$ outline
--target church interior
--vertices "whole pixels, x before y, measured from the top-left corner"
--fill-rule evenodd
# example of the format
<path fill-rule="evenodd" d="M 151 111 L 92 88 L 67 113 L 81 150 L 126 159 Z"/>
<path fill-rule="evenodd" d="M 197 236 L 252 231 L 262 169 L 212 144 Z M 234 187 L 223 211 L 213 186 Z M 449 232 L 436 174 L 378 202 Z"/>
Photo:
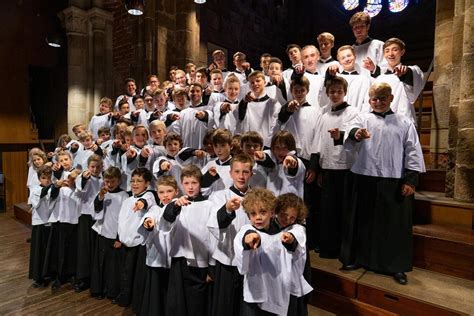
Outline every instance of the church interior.
<path fill-rule="evenodd" d="M 212 63 L 211 52 L 219 48 L 227 54 L 227 67 L 232 68 L 232 54 L 243 50 L 253 68 L 259 68 L 260 54 L 267 53 L 281 59 L 285 69 L 292 65 L 285 52 L 286 44 L 317 45 L 316 36 L 322 32 L 331 32 L 335 37 L 333 56 L 339 46 L 353 44 L 354 40 L 349 20 L 354 13 L 373 3 L 380 12 L 371 19 L 370 36 L 383 41 L 394 36 L 404 40 L 407 52 L 402 60 L 406 65 L 418 65 L 425 74 L 424 88 L 414 105 L 426 172 L 422 174 L 415 195 L 413 213 L 413 271 L 408 273 L 409 282 L 406 286 L 394 283 L 391 277 L 364 270 L 342 271 L 337 260 L 320 258 L 314 251 L 310 251 L 312 293 L 308 304 L 309 315 L 474 315 L 474 0 L 421 0 L 401 1 L 408 5 L 400 12 L 390 12 L 389 4 L 396 1 L 290 0 L 157 0 L 135 1 L 111 0 L 15 0 L 3 2 L 0 14 L 3 26 L 0 31 L 2 46 L 0 64 L 5 95 L 0 111 L 0 285 L 0 315 L 51 314 L 93 315 L 100 314 L 133 314 L 129 309 L 124 309 L 105 300 L 94 300 L 87 292 L 77 293 L 67 285 L 53 295 L 49 289 L 34 289 L 27 277 L 32 215 L 27 204 L 28 151 L 35 146 L 52 152 L 60 135 L 66 133 L 72 134 L 72 127 L 79 122 L 87 122 L 98 111 L 101 98 L 106 96 L 114 100 L 122 93 L 124 78 L 134 78 L 138 88 L 145 87 L 148 74 L 156 74 L 161 81 L 167 79 L 169 66 L 177 65 L 180 69 L 188 62 L 204 67 Z M 144 3 L 142 15 L 130 15 L 124 3 Z M 348 10 L 342 3 L 352 3 L 356 9 Z M 60 47 L 49 46 L 56 41 Z"/>

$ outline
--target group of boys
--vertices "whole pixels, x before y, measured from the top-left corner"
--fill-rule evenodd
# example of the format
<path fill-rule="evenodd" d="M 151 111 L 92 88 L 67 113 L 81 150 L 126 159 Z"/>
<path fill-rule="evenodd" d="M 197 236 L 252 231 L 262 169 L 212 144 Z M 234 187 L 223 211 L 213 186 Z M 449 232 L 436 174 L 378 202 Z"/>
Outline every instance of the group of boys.
<path fill-rule="evenodd" d="M 307 272 L 307 250 L 317 249 L 321 258 L 338 258 L 346 270 L 362 268 L 392 275 L 399 284 L 407 284 L 406 272 L 411 270 L 411 203 L 419 172 L 426 171 L 416 130 L 413 104 L 422 88 L 423 75 L 419 67 L 400 64 L 406 48 L 401 39 L 391 38 L 384 43 L 367 37 L 371 18 L 365 13 L 356 13 L 350 20 L 357 44 L 338 48 L 336 61 L 330 56 L 335 37 L 325 32 L 317 38 L 321 52 L 314 46 L 289 45 L 286 52 L 293 65 L 285 71 L 280 60 L 265 54 L 261 58 L 262 71 L 254 71 L 241 51 L 233 55 L 234 71 L 226 70 L 224 53 L 219 50 L 212 53 L 213 62 L 208 68 L 188 64 L 185 71 L 173 68 L 171 81 L 160 85 L 157 76 L 149 76 L 148 85 L 137 95 L 134 80 L 126 79 L 126 93 L 113 102 L 107 98 L 100 100 L 99 113 L 92 118 L 88 127 L 78 123 L 73 129 L 79 141 L 62 138 L 54 155 L 52 167 L 44 166 L 38 169 L 39 185 L 34 189 L 33 214 L 39 219 L 33 223 L 31 268 L 36 287 L 50 280 L 55 291 L 73 275 L 77 292 L 90 288 L 91 294 L 98 298 L 108 297 L 121 306 L 131 305 L 137 314 L 232 315 L 306 315 L 306 295 L 312 290 Z"/>

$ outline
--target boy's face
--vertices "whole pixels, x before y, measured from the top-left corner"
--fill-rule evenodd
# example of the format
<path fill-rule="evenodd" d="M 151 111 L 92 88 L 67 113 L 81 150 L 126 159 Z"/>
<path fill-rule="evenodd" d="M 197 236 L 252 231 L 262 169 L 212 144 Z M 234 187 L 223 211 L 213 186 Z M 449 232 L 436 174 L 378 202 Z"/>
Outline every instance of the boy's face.
<path fill-rule="evenodd" d="M 66 170 L 68 170 L 70 169 L 72 165 L 72 161 L 69 155 L 61 155 L 58 157 L 58 161 L 61 166 Z"/>
<path fill-rule="evenodd" d="M 276 62 L 272 62 L 274 63 L 269 64 L 268 69 L 268 74 L 271 78 L 272 77 L 276 75 L 281 75 L 282 73 L 282 68 L 280 64 Z"/>
<path fill-rule="evenodd" d="M 353 50 L 348 49 L 344 49 L 339 52 L 337 58 L 340 64 L 343 66 L 344 70 L 349 71 L 353 71 L 355 66 L 355 56 L 352 51 Z"/>
<path fill-rule="evenodd" d="M 258 77 L 253 77 L 250 81 L 250 87 L 251 91 L 255 94 L 256 97 L 259 97 L 262 93 L 264 91 L 265 83 L 265 79 L 260 76 L 256 76 Z"/>
<path fill-rule="evenodd" d="M 121 105 L 120 110 L 120 114 L 123 115 L 127 115 L 125 114 L 129 113 L 129 104 L 127 103 L 125 103 Z"/>
<path fill-rule="evenodd" d="M 231 101 L 232 101 L 236 100 L 240 92 L 240 84 L 237 82 L 233 82 L 231 83 L 227 83 L 225 89 L 225 93 L 227 98 Z"/>
<path fill-rule="evenodd" d="M 319 54 L 317 50 L 313 47 L 308 47 L 302 51 L 302 59 L 304 67 L 308 70 L 312 72 L 316 72 L 317 63 L 319 59 Z"/>
<path fill-rule="evenodd" d="M 40 185 L 44 187 L 49 186 L 52 182 L 51 175 L 43 174 L 39 177 Z"/>
<path fill-rule="evenodd" d="M 169 155 L 173 157 L 178 153 L 181 148 L 180 142 L 177 140 L 171 140 L 166 143 L 166 150 Z"/>
<path fill-rule="evenodd" d="M 147 95 L 144 99 L 144 102 L 147 110 L 154 110 L 155 106 L 153 102 L 154 101 L 152 96 Z"/>
<path fill-rule="evenodd" d="M 202 94 L 202 89 L 197 86 L 191 86 L 190 90 L 189 91 L 189 95 L 190 99 L 193 104 L 197 104 L 201 102 Z"/>
<path fill-rule="evenodd" d="M 269 64 L 270 64 L 271 57 L 261 57 L 260 60 L 260 66 L 264 73 L 268 73 Z"/>
<path fill-rule="evenodd" d="M 236 68 L 238 69 L 242 69 L 242 64 L 246 62 L 246 58 L 244 58 L 241 56 L 236 56 L 236 58 L 234 58 L 233 62 Z"/>
<path fill-rule="evenodd" d="M 155 143 L 161 145 L 163 142 L 164 138 L 166 135 L 166 130 L 159 126 L 158 127 L 154 127 L 150 130 L 151 136 L 154 142 Z"/>
<path fill-rule="evenodd" d="M 162 94 L 156 95 L 153 100 L 155 104 L 157 109 L 159 110 L 163 110 L 166 103 L 166 98 L 163 92 Z"/>
<path fill-rule="evenodd" d="M 209 142 L 203 142 L 203 145 L 206 152 L 212 157 L 216 156 L 215 155 L 214 148 L 211 142 L 207 141 Z"/>
<path fill-rule="evenodd" d="M 323 58 L 328 58 L 331 54 L 331 49 L 334 47 L 334 43 L 329 40 L 325 39 L 320 40 L 322 41 L 318 41 L 320 51 Z"/>
<path fill-rule="evenodd" d="M 86 137 L 86 138 L 80 141 L 84 147 L 85 149 L 89 149 L 93 144 L 94 143 L 92 137 Z"/>
<path fill-rule="evenodd" d="M 206 87 L 207 83 L 207 77 L 201 72 L 197 72 L 195 77 L 195 81 L 201 85 L 201 86 Z"/>
<path fill-rule="evenodd" d="M 173 70 L 169 71 L 169 79 L 174 82 L 175 80 L 176 70 Z"/>
<path fill-rule="evenodd" d="M 144 100 L 142 98 L 138 98 L 134 103 L 135 106 L 137 110 L 145 108 L 144 107 Z"/>
<path fill-rule="evenodd" d="M 263 229 L 265 230 L 269 228 L 271 220 L 274 215 L 274 211 L 265 208 L 261 208 L 260 205 L 256 205 L 252 210 L 248 210 L 247 213 L 249 218 L 252 223 L 252 225 L 258 229 Z"/>
<path fill-rule="evenodd" d="M 301 51 L 296 47 L 292 47 L 294 48 L 289 49 L 288 54 L 288 56 L 291 61 L 293 65 L 301 62 Z"/>
<path fill-rule="evenodd" d="M 130 184 L 131 184 L 131 190 L 134 195 L 137 195 L 147 190 L 148 186 L 149 186 L 150 182 L 146 181 L 145 180 L 142 175 L 136 175 L 132 176 Z"/>
<path fill-rule="evenodd" d="M 184 74 L 180 72 L 175 75 L 175 80 L 176 84 L 177 84 L 184 87 L 185 85 L 186 87 L 186 79 L 185 74 Z"/>
<path fill-rule="evenodd" d="M 114 190 L 120 185 L 121 181 L 121 179 L 119 178 L 115 178 L 112 177 L 108 178 L 104 178 L 104 186 L 109 192 Z"/>
<path fill-rule="evenodd" d="M 134 95 L 136 91 L 136 84 L 133 82 L 131 81 L 126 84 L 126 90 L 128 95 Z"/>
<path fill-rule="evenodd" d="M 244 153 L 249 155 L 252 157 L 253 157 L 255 152 L 257 151 L 261 151 L 262 149 L 262 145 L 258 143 L 250 142 L 244 142 L 242 148 L 243 146 L 243 151 Z"/>
<path fill-rule="evenodd" d="M 345 101 L 344 100 L 345 94 L 344 89 L 342 85 L 333 85 L 329 87 L 328 92 L 328 96 L 332 103 L 336 104 L 340 104 Z"/>
<path fill-rule="evenodd" d="M 369 25 L 366 24 L 362 22 L 358 22 L 360 23 L 355 23 L 352 27 L 353 32 L 355 39 L 356 37 L 356 42 L 360 43 L 361 42 L 365 40 L 367 38 L 369 29 Z"/>
<path fill-rule="evenodd" d="M 148 84 L 149 84 L 151 90 L 153 91 L 157 89 L 159 85 L 159 81 L 158 78 L 154 77 L 151 77 L 149 80 Z"/>
<path fill-rule="evenodd" d="M 291 92 L 295 100 L 299 102 L 301 104 L 305 102 L 306 100 L 306 96 L 308 92 L 308 91 L 306 88 L 306 87 L 298 85 L 294 85 L 292 89 L 291 88 Z"/>
<path fill-rule="evenodd" d="M 184 95 L 176 95 L 174 99 L 175 106 L 179 109 L 183 109 L 185 106 L 186 99 Z"/>
<path fill-rule="evenodd" d="M 384 49 L 384 56 L 387 61 L 388 64 L 392 69 L 399 64 L 400 64 L 401 58 L 404 54 L 405 50 L 400 48 L 400 46 L 394 43 L 395 44 L 391 44 Z"/>
<path fill-rule="evenodd" d="M 171 202 L 171 200 L 177 196 L 177 191 L 174 187 L 167 185 L 158 185 L 157 188 L 157 193 L 161 203 L 165 205 Z"/>
<path fill-rule="evenodd" d="M 140 128 L 136 130 L 135 131 L 133 137 L 133 141 L 135 145 L 141 148 L 142 147 L 146 144 L 148 140 L 148 136 L 146 132 L 145 128 Z"/>
<path fill-rule="evenodd" d="M 101 132 L 99 136 L 104 142 L 110 140 L 111 136 L 111 134 L 107 132 Z"/>
<path fill-rule="evenodd" d="M 199 180 L 195 177 L 190 176 L 192 177 L 183 177 L 182 182 L 184 193 L 186 195 L 189 197 L 195 197 L 199 195 L 200 191 L 200 185 Z"/>
<path fill-rule="evenodd" d="M 106 114 L 110 112 L 111 110 L 110 106 L 106 103 L 100 103 L 99 108 L 99 112 L 102 114 Z"/>
<path fill-rule="evenodd" d="M 221 69 L 225 68 L 225 58 L 224 54 L 218 53 L 213 56 L 213 62 L 217 65 L 219 69 Z"/>
<path fill-rule="evenodd" d="M 32 158 L 32 162 L 35 168 L 37 168 L 41 167 L 44 163 L 44 161 L 42 157 L 37 155 L 34 155 Z"/>
<path fill-rule="evenodd" d="M 103 165 L 101 162 L 95 161 L 91 161 L 88 166 L 88 169 L 93 176 L 98 177 L 102 171 Z"/>
<path fill-rule="evenodd" d="M 230 144 L 226 143 L 224 144 L 213 144 L 213 146 L 214 152 L 219 159 L 219 160 L 224 161 L 226 161 L 230 156 L 231 152 L 231 148 Z"/>
<path fill-rule="evenodd" d="M 211 75 L 211 84 L 213 85 L 214 89 L 220 89 L 222 87 L 223 81 L 222 75 L 217 73 L 215 73 Z"/>
<path fill-rule="evenodd" d="M 288 155 L 289 151 L 288 147 L 284 144 L 280 143 L 276 143 L 271 149 L 273 152 L 279 163 L 283 162 L 283 161 L 287 155 Z"/>
<path fill-rule="evenodd" d="M 390 105 L 393 99 L 393 95 L 380 92 L 382 93 L 376 93 L 372 95 L 369 96 L 369 102 L 374 112 L 380 113 L 384 113 L 390 109 Z"/>
<path fill-rule="evenodd" d="M 278 220 L 281 226 L 284 227 L 294 224 L 297 218 L 297 212 L 296 208 L 292 207 L 280 211 L 277 215 Z"/>
<path fill-rule="evenodd" d="M 128 135 L 124 136 L 124 138 L 125 144 L 130 145 L 132 144 L 132 140 L 133 140 L 131 136 L 129 135 Z"/>
<path fill-rule="evenodd" d="M 234 186 L 239 190 L 243 192 L 248 188 L 248 183 L 252 175 L 252 168 L 250 164 L 249 163 L 236 162 L 232 163 L 231 168 L 229 172 L 231 177 L 233 181 Z"/>
<path fill-rule="evenodd" d="M 82 133 L 86 131 L 86 128 L 84 127 L 78 127 L 73 131 L 76 137 Z"/>

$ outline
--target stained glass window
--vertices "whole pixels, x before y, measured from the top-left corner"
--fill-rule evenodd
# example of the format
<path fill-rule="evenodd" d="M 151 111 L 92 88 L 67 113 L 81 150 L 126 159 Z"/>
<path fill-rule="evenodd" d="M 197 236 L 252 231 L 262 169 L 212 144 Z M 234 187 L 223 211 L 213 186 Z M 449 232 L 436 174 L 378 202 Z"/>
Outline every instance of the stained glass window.
<path fill-rule="evenodd" d="M 381 5 L 382 0 L 367 0 L 367 4 L 365 8 L 364 7 L 364 12 L 366 12 L 372 17 L 373 17 L 380 13 L 380 12 L 382 8 L 382 3 Z"/>
<path fill-rule="evenodd" d="M 400 12 L 405 9 L 408 5 L 409 4 L 409 0 L 390 0 L 388 1 L 389 5 L 389 10 L 392 12 Z"/>
<path fill-rule="evenodd" d="M 359 5 L 359 1 L 357 0 L 344 0 L 343 3 L 344 8 L 347 10 L 352 10 L 358 7 Z"/>

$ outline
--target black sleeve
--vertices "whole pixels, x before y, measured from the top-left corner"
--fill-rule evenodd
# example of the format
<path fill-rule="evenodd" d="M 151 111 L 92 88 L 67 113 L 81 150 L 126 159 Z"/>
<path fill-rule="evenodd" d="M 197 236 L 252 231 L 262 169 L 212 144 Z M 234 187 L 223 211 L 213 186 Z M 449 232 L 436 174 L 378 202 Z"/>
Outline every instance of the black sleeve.
<path fill-rule="evenodd" d="M 114 147 L 112 146 L 113 149 L 112 150 L 111 155 L 116 156 L 120 149 L 120 147 Z"/>
<path fill-rule="evenodd" d="M 60 179 L 64 170 L 65 169 L 61 166 L 57 171 L 53 171 L 53 174 L 56 179 Z"/>
<path fill-rule="evenodd" d="M 78 151 L 79 147 L 75 148 L 71 148 L 73 147 L 69 148 L 69 151 L 72 153 L 76 153 Z"/>
<path fill-rule="evenodd" d="M 137 200 L 137 202 L 139 201 L 143 203 L 144 205 L 143 209 L 146 210 L 148 209 L 148 204 L 146 200 L 147 199 L 141 198 Z"/>
<path fill-rule="evenodd" d="M 322 171 L 319 163 L 320 158 L 320 154 L 318 153 L 312 153 L 310 157 L 309 166 L 309 168 L 317 171 L 318 172 Z"/>
<path fill-rule="evenodd" d="M 100 200 L 99 197 L 99 193 L 94 200 L 94 209 L 96 213 L 98 213 L 103 210 L 104 204 L 104 200 Z"/>
<path fill-rule="evenodd" d="M 357 131 L 360 128 L 354 128 L 349 132 L 349 136 L 348 137 L 352 140 L 356 141 L 357 142 L 361 142 L 355 138 L 355 135 Z"/>
<path fill-rule="evenodd" d="M 333 139 L 334 146 L 341 145 L 343 145 L 343 143 L 345 131 L 340 131 L 340 136 L 339 140 L 337 140 Z"/>
<path fill-rule="evenodd" d="M 258 233 L 254 230 L 247 230 L 242 238 L 242 243 L 244 250 L 251 250 L 251 249 L 245 242 L 245 238 L 248 234 L 253 233 Z M 257 246 L 258 247 L 260 247 L 261 243 L 261 240 Z"/>
<path fill-rule="evenodd" d="M 244 99 L 242 99 L 239 104 L 238 107 L 238 111 L 239 119 L 240 121 L 244 120 L 244 119 L 246 115 L 248 104 Z"/>
<path fill-rule="evenodd" d="M 45 186 L 47 187 L 43 187 L 41 191 L 40 198 L 40 199 L 46 196 L 48 192 L 51 187 L 52 186 Z"/>
<path fill-rule="evenodd" d="M 283 243 L 282 241 L 282 245 L 289 251 L 293 252 L 297 249 L 298 243 L 296 239 L 292 233 L 290 233 L 293 237 L 294 239 L 292 243 L 291 244 Z"/>
<path fill-rule="evenodd" d="M 280 84 L 277 86 L 280 90 L 284 99 L 285 99 L 286 102 L 288 98 L 288 96 L 287 98 L 286 85 L 284 80 L 282 80 Z"/>
<path fill-rule="evenodd" d="M 144 157 L 141 155 L 139 155 L 139 166 L 144 166 L 148 160 L 148 157 Z"/>
<path fill-rule="evenodd" d="M 293 80 L 301 78 L 304 74 L 304 72 L 303 72 L 300 74 L 298 74 L 294 69 L 291 76 L 291 80 Z"/>
<path fill-rule="evenodd" d="M 376 66 L 376 71 L 375 69 L 374 73 L 371 73 L 371 77 L 376 78 L 381 74 L 381 70 L 379 66 Z"/>
<path fill-rule="evenodd" d="M 419 172 L 413 170 L 405 169 L 405 172 L 404 183 L 407 184 L 415 186 L 415 187 L 418 186 L 419 178 Z"/>
<path fill-rule="evenodd" d="M 251 67 L 250 67 L 244 71 L 246 79 L 248 79 L 248 77 L 251 73 L 253 71 Z"/>
<path fill-rule="evenodd" d="M 57 198 L 59 194 L 60 190 L 60 187 L 56 187 L 54 184 L 51 188 L 51 192 L 50 196 L 51 200 L 53 200 Z"/>
<path fill-rule="evenodd" d="M 103 152 L 102 148 L 98 145 L 97 146 L 97 150 L 93 152 L 95 153 L 93 154 L 100 155 L 98 156 L 103 157 Z"/>
<path fill-rule="evenodd" d="M 296 176 L 299 166 L 299 162 L 297 157 L 293 155 L 291 155 L 295 160 L 296 158 L 297 164 L 298 165 L 294 168 L 288 168 L 288 174 L 291 176 Z"/>
<path fill-rule="evenodd" d="M 165 126 L 168 127 L 174 122 L 171 118 L 173 113 L 171 113 L 167 115 L 166 118 L 165 122 Z"/>
<path fill-rule="evenodd" d="M 178 157 L 182 160 L 185 161 L 194 156 L 195 150 L 197 149 L 191 148 L 186 148 L 182 150 L 178 153 Z"/>
<path fill-rule="evenodd" d="M 403 75 L 399 77 L 400 81 L 401 81 L 406 84 L 412 86 L 414 85 L 413 72 L 411 68 L 407 67 L 407 72 Z"/>
<path fill-rule="evenodd" d="M 228 227 L 236 217 L 236 216 L 235 212 L 227 212 L 225 204 L 218 210 L 217 215 L 217 219 L 220 230 L 221 229 Z"/>
<path fill-rule="evenodd" d="M 270 155 L 266 154 L 265 155 L 265 159 L 262 161 L 256 161 L 257 163 L 258 164 L 264 167 L 269 168 L 271 169 L 275 167 L 276 164 L 275 163 L 271 158 Z"/>
<path fill-rule="evenodd" d="M 175 205 L 174 201 L 173 203 L 170 203 L 167 205 L 163 214 L 163 218 L 167 221 L 172 223 L 174 222 L 181 211 L 181 207 L 176 205 Z"/>
<path fill-rule="evenodd" d="M 220 178 L 219 174 L 215 173 L 217 174 L 214 176 L 211 175 L 208 170 L 202 177 L 201 182 L 201 187 L 203 188 L 207 188 L 209 187 L 216 181 Z"/>
<path fill-rule="evenodd" d="M 130 164 L 137 158 L 138 152 L 135 157 L 129 158 L 131 157 L 127 157 L 127 164 Z"/>
<path fill-rule="evenodd" d="M 139 114 L 139 112 L 135 117 L 135 114 L 134 116 L 132 112 L 130 116 L 131 121 L 135 123 L 138 122 Z"/>
<path fill-rule="evenodd" d="M 278 120 L 283 123 L 286 123 L 289 119 L 293 113 L 288 110 L 288 103 L 284 104 L 286 105 L 283 105 L 278 115 Z"/>
<path fill-rule="evenodd" d="M 336 76 L 331 75 L 329 71 L 329 69 L 327 69 L 325 74 L 324 83 L 324 87 L 326 87 L 328 81 L 334 78 Z"/>
<path fill-rule="evenodd" d="M 89 179 L 90 178 L 87 178 L 81 177 L 81 188 L 84 189 Z"/>

